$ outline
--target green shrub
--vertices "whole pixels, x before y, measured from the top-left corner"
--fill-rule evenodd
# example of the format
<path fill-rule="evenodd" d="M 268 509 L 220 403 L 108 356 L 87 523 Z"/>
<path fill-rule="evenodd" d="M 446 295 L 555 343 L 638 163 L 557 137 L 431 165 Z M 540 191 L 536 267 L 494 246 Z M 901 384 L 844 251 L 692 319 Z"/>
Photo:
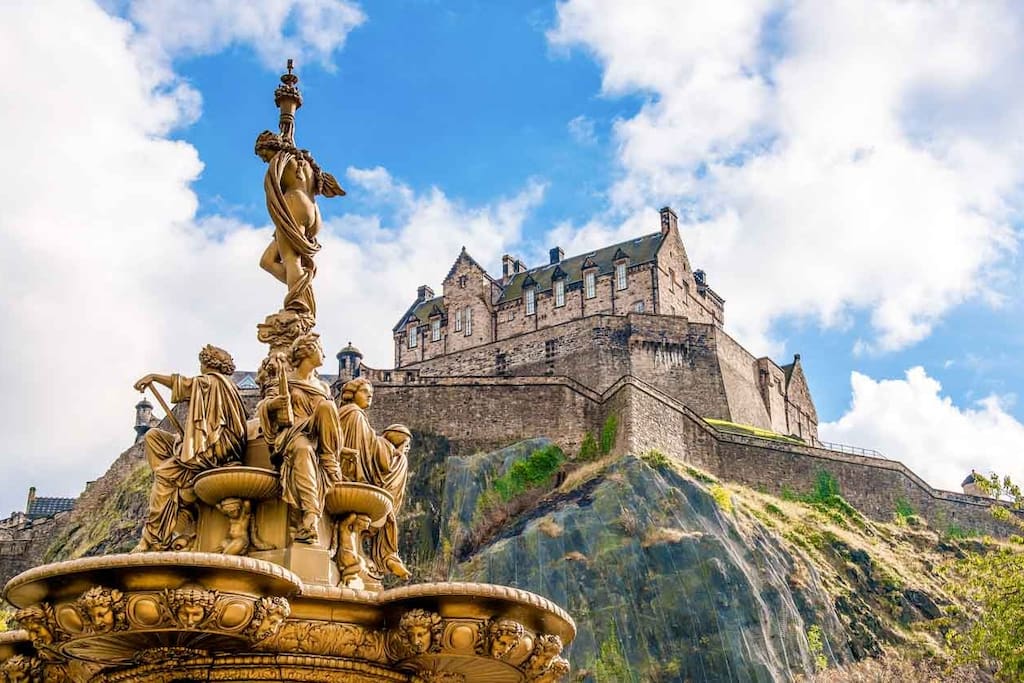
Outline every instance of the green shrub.
<path fill-rule="evenodd" d="M 608 455 L 614 445 L 617 433 L 618 420 L 614 414 L 610 414 L 605 421 L 602 427 L 600 446 L 602 455 Z"/>
<path fill-rule="evenodd" d="M 600 453 L 596 440 L 590 432 L 587 432 L 581 444 L 577 460 L 586 462 L 596 459 Z"/>
<path fill-rule="evenodd" d="M 820 672 L 826 669 L 828 665 L 828 660 L 825 654 L 823 635 L 821 629 L 818 625 L 811 625 L 807 632 L 807 636 L 809 651 L 814 661 L 816 671 Z"/>
<path fill-rule="evenodd" d="M 947 528 L 944 535 L 946 538 L 953 539 L 967 539 L 979 536 L 977 532 L 972 530 L 963 528 L 952 522 Z"/>
<path fill-rule="evenodd" d="M 492 486 L 503 501 L 507 502 L 528 490 L 547 483 L 560 468 L 565 459 L 563 451 L 557 445 L 551 444 L 531 452 L 529 457 L 513 462 L 506 473 L 493 481 Z"/>
<path fill-rule="evenodd" d="M 651 449 L 640 456 L 643 461 L 653 468 L 658 469 L 666 467 L 669 465 L 669 460 L 667 455 L 656 449 Z"/>
<path fill-rule="evenodd" d="M 721 485 L 716 483 L 709 486 L 709 491 L 720 510 L 730 515 L 733 511 L 733 508 L 731 495 L 727 489 Z"/>

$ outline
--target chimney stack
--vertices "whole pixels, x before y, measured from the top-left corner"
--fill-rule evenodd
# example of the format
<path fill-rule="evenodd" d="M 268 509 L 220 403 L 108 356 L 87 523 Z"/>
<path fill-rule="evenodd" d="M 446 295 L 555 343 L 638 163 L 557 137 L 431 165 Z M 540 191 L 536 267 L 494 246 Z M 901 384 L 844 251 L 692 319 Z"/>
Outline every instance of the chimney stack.
<path fill-rule="evenodd" d="M 434 298 L 434 292 L 430 286 L 426 285 L 420 285 L 417 290 L 417 301 L 421 302 L 430 299 Z"/>
<path fill-rule="evenodd" d="M 678 216 L 672 208 L 667 206 L 660 209 L 661 223 L 661 231 L 662 235 L 666 235 L 669 231 L 674 230 L 678 231 Z"/>
<path fill-rule="evenodd" d="M 502 277 L 503 283 L 507 283 L 511 278 L 514 273 L 514 266 L 515 260 L 510 254 L 504 254 L 502 257 Z"/>
<path fill-rule="evenodd" d="M 36 487 L 32 486 L 28 491 L 28 495 L 26 509 L 25 513 L 29 514 L 33 503 L 36 498 Z"/>
<path fill-rule="evenodd" d="M 553 248 L 549 251 L 550 259 L 550 264 L 556 264 L 561 262 L 564 258 L 564 252 L 561 247 L 557 246 Z"/>

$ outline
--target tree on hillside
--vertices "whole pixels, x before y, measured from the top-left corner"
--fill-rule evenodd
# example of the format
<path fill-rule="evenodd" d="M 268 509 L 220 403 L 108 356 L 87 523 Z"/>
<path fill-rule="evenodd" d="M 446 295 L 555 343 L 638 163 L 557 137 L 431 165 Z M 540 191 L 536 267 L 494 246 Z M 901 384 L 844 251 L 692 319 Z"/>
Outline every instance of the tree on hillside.
<path fill-rule="evenodd" d="M 961 580 L 954 582 L 953 589 L 977 607 L 976 613 L 963 630 L 952 631 L 947 635 L 959 661 L 977 663 L 995 668 L 998 678 L 1009 681 L 1024 681 L 1024 554 L 1020 549 L 1007 546 L 985 552 L 971 552 L 954 567 Z M 993 504 L 991 509 L 994 516 L 1024 529 L 1024 523 L 1014 511 L 1024 509 L 1024 498 L 1019 487 L 1008 478 L 992 474 L 987 479 L 979 477 L 976 482 L 982 490 L 992 497 L 1009 505 Z"/>

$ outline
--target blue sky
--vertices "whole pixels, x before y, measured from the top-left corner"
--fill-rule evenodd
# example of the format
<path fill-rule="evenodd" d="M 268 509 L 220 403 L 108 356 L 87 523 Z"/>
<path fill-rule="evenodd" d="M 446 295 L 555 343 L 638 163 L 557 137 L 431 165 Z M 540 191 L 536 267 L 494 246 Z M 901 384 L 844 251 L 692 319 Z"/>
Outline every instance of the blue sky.
<path fill-rule="evenodd" d="M 371 5 L 342 0 L 262 2 L 187 7 L 160 0 L 41 2 L 0 8 L 0 53 L 25 73 L 3 85 L 3 124 L 14 134 L 0 194 L 15 209 L 0 217 L 3 281 L 2 381 L 12 389 L 2 405 L 11 490 L 0 496 L 0 510 L 18 507 L 33 482 L 43 495 L 73 495 L 131 442 L 132 380 L 150 370 L 191 370 L 197 347 L 209 341 L 230 347 L 244 368 L 257 364 L 261 351 L 252 330 L 280 294 L 255 264 L 269 236 L 262 189 L 263 164 L 251 152 L 256 133 L 277 126 L 272 94 L 286 56 L 295 57 L 306 104 L 299 112 L 297 137 L 350 194 L 320 203 L 327 223 L 318 279 L 321 330 L 329 351 L 352 339 L 378 368 L 391 362 L 389 329 L 423 282 L 437 287 L 462 244 L 494 272 L 506 250 L 538 263 L 555 243 L 571 253 L 657 229 L 656 209 L 666 203 L 679 208 L 690 258 L 726 300 L 727 330 L 754 352 L 784 362 L 801 352 L 826 438 L 876 449 L 908 463 L 934 484 L 952 489 L 969 466 L 1022 474 L 1024 300 L 1018 250 L 1024 154 L 1024 96 L 1018 92 L 1024 22 L 1014 3 L 938 7 L 926 2 L 817 3 L 771 1 L 704 3 L 583 0 L 500 3 L 399 0 Z M 21 457 L 40 445 L 61 473 L 42 483 L 36 464 Z M 65 415 L 57 434 L 47 404 L 57 394 Z M 38 382 L 38 367 L 61 388 Z"/>

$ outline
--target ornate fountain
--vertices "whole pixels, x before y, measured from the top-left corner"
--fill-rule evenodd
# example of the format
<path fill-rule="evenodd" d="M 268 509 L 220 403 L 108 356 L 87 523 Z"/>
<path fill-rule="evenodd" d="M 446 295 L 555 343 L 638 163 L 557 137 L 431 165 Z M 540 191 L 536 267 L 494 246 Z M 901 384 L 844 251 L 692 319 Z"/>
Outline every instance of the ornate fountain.
<path fill-rule="evenodd" d="M 411 583 L 385 590 L 386 576 L 408 581 L 410 574 L 398 552 L 397 518 L 403 503 L 412 433 L 400 423 L 375 433 L 365 415 L 372 403 L 372 384 L 360 378 L 345 384 L 337 402 L 315 372 L 325 358 L 317 334 L 313 284 L 320 218 L 315 196 L 344 196 L 336 180 L 295 144 L 295 113 L 303 102 L 290 61 L 275 94 L 280 132 L 263 131 L 257 139 L 255 153 L 269 165 L 263 184 L 275 233 L 259 264 L 287 287 L 283 307 L 258 325 L 257 339 L 270 347 L 257 375 L 261 398 L 250 420 L 230 376 L 235 366 L 229 353 L 209 345 L 199 353 L 200 371 L 196 376 L 148 374 L 135 383 L 138 390 L 150 389 L 166 409 L 175 431 L 152 429 L 145 436 L 145 454 L 155 474 L 142 540 L 132 553 L 79 559 L 32 568 L 9 581 L 3 595 L 15 608 L 19 630 L 0 633 L 0 673 L 10 682 L 35 682 L 338 681 L 542 683 L 560 681 L 570 668 L 560 652 L 575 637 L 575 624 L 565 611 L 540 596 L 509 587 L 469 583 Z M 172 403 L 187 403 L 187 410 L 171 411 L 154 385 L 170 388 Z"/>

